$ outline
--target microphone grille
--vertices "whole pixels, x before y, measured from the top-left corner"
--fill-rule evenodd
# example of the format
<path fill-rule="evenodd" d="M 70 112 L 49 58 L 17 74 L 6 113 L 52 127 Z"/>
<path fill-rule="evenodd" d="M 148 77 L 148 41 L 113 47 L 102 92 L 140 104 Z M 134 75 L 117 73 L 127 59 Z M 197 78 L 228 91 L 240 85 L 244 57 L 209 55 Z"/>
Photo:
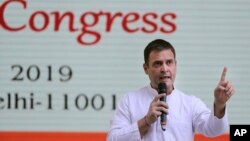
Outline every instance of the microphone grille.
<path fill-rule="evenodd" d="M 158 93 L 166 93 L 166 84 L 162 82 L 158 84 Z"/>

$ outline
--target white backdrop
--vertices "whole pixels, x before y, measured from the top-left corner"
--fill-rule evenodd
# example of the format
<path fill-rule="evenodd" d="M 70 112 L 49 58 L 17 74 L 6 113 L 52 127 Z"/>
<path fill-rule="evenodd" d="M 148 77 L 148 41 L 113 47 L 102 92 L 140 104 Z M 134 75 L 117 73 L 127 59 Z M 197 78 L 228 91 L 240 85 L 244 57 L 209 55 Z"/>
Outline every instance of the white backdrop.
<path fill-rule="evenodd" d="M 64 131 L 107 131 L 116 103 L 121 95 L 128 91 L 142 87 L 149 84 L 148 78 L 143 71 L 143 49 L 150 41 L 159 38 L 170 41 L 176 49 L 178 65 L 175 87 L 200 98 L 211 108 L 213 101 L 213 90 L 218 82 L 224 65 L 228 67 L 228 73 L 227 78 L 235 85 L 236 93 L 227 105 L 230 124 L 249 124 L 250 114 L 250 94 L 249 82 L 250 78 L 250 39 L 250 0 L 192 0 L 188 1 L 172 0 L 159 0 L 155 1 L 145 0 L 135 0 L 124 1 L 108 0 L 102 1 L 94 0 L 90 1 L 70 0 L 33 0 L 8 2 L 1 0 L 0 51 L 0 130 Z M 57 15 L 63 19 L 60 25 Z M 85 26 L 80 22 L 85 20 Z M 88 30 L 83 32 L 84 26 Z M 63 14 L 67 15 L 62 18 Z M 94 25 L 88 27 L 86 25 Z M 81 43 L 86 42 L 90 44 Z"/>

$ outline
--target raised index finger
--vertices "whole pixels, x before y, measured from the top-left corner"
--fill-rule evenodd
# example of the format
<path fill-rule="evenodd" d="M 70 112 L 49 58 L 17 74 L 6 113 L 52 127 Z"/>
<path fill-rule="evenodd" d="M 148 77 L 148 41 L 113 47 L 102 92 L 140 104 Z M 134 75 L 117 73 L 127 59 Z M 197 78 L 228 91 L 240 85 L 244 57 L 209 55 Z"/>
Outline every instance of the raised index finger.
<path fill-rule="evenodd" d="M 226 77 L 227 69 L 227 67 L 224 67 L 223 71 L 221 75 L 221 80 L 219 81 L 224 81 Z"/>

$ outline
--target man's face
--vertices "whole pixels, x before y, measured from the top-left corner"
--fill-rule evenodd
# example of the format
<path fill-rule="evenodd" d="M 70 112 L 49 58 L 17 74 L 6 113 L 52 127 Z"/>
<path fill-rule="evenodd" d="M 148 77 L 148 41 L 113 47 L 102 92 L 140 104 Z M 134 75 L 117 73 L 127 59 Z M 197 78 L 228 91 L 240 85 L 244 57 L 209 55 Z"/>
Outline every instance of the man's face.
<path fill-rule="evenodd" d="M 166 50 L 158 51 L 152 51 L 149 56 L 148 64 L 145 64 L 143 65 L 145 73 L 148 75 L 151 82 L 151 86 L 156 89 L 157 89 L 159 83 L 161 82 L 165 82 L 169 91 L 173 89 L 173 85 L 175 80 L 176 74 L 176 61 L 174 57 L 174 55 L 170 49 Z"/>

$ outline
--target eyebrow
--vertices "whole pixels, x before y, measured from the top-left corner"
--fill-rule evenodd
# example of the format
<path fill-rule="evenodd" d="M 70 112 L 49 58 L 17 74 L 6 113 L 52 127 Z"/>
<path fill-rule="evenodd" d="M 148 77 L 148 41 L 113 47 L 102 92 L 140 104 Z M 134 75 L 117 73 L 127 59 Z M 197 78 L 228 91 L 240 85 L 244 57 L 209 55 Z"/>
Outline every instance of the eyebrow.
<path fill-rule="evenodd" d="M 175 59 L 167 59 L 165 60 L 161 61 L 163 60 L 156 60 L 151 64 L 154 65 L 158 64 L 162 65 L 164 63 L 172 63 L 170 64 L 175 63 Z"/>
<path fill-rule="evenodd" d="M 168 59 L 164 60 L 163 61 L 161 60 L 156 60 L 152 63 L 157 62 L 162 62 L 169 61 L 173 61 L 173 63 L 175 59 Z"/>

